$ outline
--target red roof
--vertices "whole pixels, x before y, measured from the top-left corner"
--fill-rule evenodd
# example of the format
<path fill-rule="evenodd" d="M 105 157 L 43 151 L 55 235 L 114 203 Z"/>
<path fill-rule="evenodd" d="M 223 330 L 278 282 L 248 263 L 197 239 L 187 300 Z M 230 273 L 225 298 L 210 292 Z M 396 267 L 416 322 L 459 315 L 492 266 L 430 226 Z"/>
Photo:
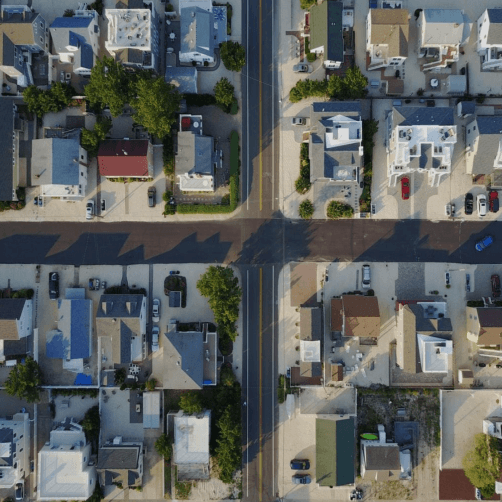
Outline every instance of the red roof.
<path fill-rule="evenodd" d="M 475 500 L 475 488 L 465 474 L 463 469 L 444 469 L 439 471 L 439 500 Z M 495 495 L 491 500 L 500 500 L 500 496 Z"/>
<path fill-rule="evenodd" d="M 100 143 L 98 154 L 98 163 L 100 174 L 104 176 L 113 177 L 149 177 L 147 156 L 148 150 L 148 140 L 107 140 Z"/>

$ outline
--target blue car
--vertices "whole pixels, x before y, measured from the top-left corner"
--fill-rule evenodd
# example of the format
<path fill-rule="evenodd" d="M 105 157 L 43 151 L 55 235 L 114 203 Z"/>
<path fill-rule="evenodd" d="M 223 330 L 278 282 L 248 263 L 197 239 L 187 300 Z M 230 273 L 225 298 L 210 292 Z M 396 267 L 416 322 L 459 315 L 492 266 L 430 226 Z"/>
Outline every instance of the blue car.
<path fill-rule="evenodd" d="M 309 470 L 310 468 L 310 464 L 309 460 L 305 460 L 293 459 L 295 460 L 291 460 L 290 465 L 291 469 L 294 470 Z"/>
<path fill-rule="evenodd" d="M 492 245 L 494 241 L 492 236 L 490 235 L 485 235 L 481 240 L 476 243 L 475 247 L 477 251 L 482 251 L 486 248 Z"/>

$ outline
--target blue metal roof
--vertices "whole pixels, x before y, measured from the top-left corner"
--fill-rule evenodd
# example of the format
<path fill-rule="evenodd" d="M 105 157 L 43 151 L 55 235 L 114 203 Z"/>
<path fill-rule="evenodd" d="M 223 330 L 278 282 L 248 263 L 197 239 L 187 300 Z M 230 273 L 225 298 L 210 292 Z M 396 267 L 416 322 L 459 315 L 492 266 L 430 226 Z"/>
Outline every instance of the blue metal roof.
<path fill-rule="evenodd" d="M 397 125 L 403 126 L 414 125 L 428 125 L 445 126 L 454 124 L 453 114 L 454 114 L 453 108 L 447 107 L 437 107 L 433 108 L 429 107 L 413 107 L 401 106 L 393 110 L 404 118 Z"/>
<path fill-rule="evenodd" d="M 488 17 L 490 21 L 490 23 L 502 23 L 502 9 L 498 8 L 500 9 L 487 9 L 488 15 Z"/>
<path fill-rule="evenodd" d="M 51 358 L 66 359 L 69 351 L 70 342 L 68 338 L 65 337 L 62 331 L 58 330 L 52 330 L 47 333 L 46 350 L 46 357 Z"/>
<path fill-rule="evenodd" d="M 69 185 L 79 185 L 79 138 L 70 138 L 66 139 L 60 138 L 53 138 L 52 145 L 52 184 Z"/>
<path fill-rule="evenodd" d="M 93 51 L 91 45 L 90 45 L 86 43 L 81 46 L 81 55 L 80 59 L 81 67 L 85 68 L 92 69 L 93 65 Z"/>
<path fill-rule="evenodd" d="M 480 135 L 481 134 L 498 134 L 496 135 L 502 134 L 502 116 L 478 116 L 476 120 L 478 125 Z"/>
<path fill-rule="evenodd" d="M 92 379 L 91 375 L 87 375 L 83 373 L 78 373 L 75 380 L 74 385 L 91 385 L 92 383 Z"/>
<path fill-rule="evenodd" d="M 361 106 L 359 102 L 353 101 L 329 101 L 327 102 L 319 102 L 311 104 L 314 112 L 349 112 L 353 111 L 361 113 Z"/>
<path fill-rule="evenodd" d="M 91 354 L 90 347 L 90 309 L 92 309 L 92 304 L 90 300 L 71 300 L 71 348 L 70 359 L 88 358 Z"/>
<path fill-rule="evenodd" d="M 84 28 L 88 26 L 94 19 L 90 16 L 86 17 L 57 17 L 51 25 L 50 28 Z"/>

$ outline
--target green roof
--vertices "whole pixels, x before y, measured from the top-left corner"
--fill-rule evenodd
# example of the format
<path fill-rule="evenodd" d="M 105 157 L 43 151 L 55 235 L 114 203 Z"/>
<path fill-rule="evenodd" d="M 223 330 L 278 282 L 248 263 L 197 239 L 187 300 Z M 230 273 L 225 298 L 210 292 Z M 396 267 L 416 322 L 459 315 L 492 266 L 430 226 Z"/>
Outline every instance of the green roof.
<path fill-rule="evenodd" d="M 343 33 L 342 20 L 343 6 L 342 2 L 334 0 L 324 0 L 322 4 L 313 5 L 310 10 L 310 48 L 312 49 L 324 46 L 324 56 L 325 60 L 336 61 L 343 61 Z"/>
<path fill-rule="evenodd" d="M 340 486 L 354 483 L 355 475 L 355 425 L 354 418 L 342 420 L 338 420 L 316 419 L 316 481 L 321 486 Z"/>

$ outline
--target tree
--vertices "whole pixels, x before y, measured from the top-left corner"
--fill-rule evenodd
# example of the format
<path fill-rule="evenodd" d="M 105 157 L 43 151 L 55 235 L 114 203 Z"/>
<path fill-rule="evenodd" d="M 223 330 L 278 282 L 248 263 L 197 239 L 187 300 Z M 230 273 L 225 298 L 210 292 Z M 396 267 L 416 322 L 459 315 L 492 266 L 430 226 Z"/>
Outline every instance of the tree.
<path fill-rule="evenodd" d="M 65 83 L 55 82 L 50 89 L 44 90 L 40 90 L 34 85 L 27 87 L 23 93 L 23 98 L 28 107 L 29 111 L 35 113 L 40 117 L 49 112 L 57 112 L 62 110 L 70 104 L 75 93 L 73 87 Z"/>
<path fill-rule="evenodd" d="M 126 372 L 125 368 L 119 368 L 115 370 L 114 377 L 114 382 L 116 386 L 120 386 L 121 385 L 125 382 L 126 376 Z"/>
<path fill-rule="evenodd" d="M 223 62 L 226 69 L 233 71 L 240 72 L 242 68 L 246 62 L 246 58 L 245 49 L 242 45 L 237 42 L 229 41 L 223 42 L 220 46 L 220 57 Z"/>
<path fill-rule="evenodd" d="M 198 392 L 192 391 L 193 392 L 188 392 L 181 395 L 179 403 L 180 408 L 185 412 L 190 414 L 202 412 L 203 407 L 202 406 L 201 396 Z"/>
<path fill-rule="evenodd" d="M 171 435 L 168 435 L 164 433 L 155 441 L 155 449 L 159 455 L 163 457 L 167 463 L 170 461 L 172 454 L 172 439 Z"/>
<path fill-rule="evenodd" d="M 72 9 L 66 9 L 64 12 L 63 17 L 73 17 L 75 14 L 74 10 Z"/>
<path fill-rule="evenodd" d="M 306 199 L 300 204 L 299 209 L 299 214 L 302 219 L 311 219 L 314 213 L 314 207 L 312 202 L 308 199 Z"/>
<path fill-rule="evenodd" d="M 85 93 L 91 105 L 102 108 L 108 106 L 113 117 L 116 117 L 122 114 L 125 104 L 130 101 L 132 89 L 131 82 L 131 76 L 127 74 L 126 70 L 122 64 L 114 61 L 112 57 L 105 57 L 101 60 L 97 60 L 91 71 L 89 82 L 85 87 Z"/>
<path fill-rule="evenodd" d="M 357 99 L 364 98 L 368 92 L 366 88 L 368 84 L 368 79 L 362 73 L 358 66 L 354 67 L 348 68 L 342 81 L 343 85 L 343 89 L 342 93 L 343 95 L 342 99 Z"/>
<path fill-rule="evenodd" d="M 152 79 L 150 75 L 145 72 L 139 76 L 135 84 L 136 92 L 136 97 L 131 104 L 135 109 L 134 117 L 137 122 L 147 129 L 149 133 L 161 139 L 170 134 L 172 125 L 176 122 L 175 113 L 179 112 L 179 107 L 181 96 L 176 90 L 174 86 L 165 82 L 164 78 L 160 77 Z"/>
<path fill-rule="evenodd" d="M 488 499 L 492 498 L 495 492 L 495 483 L 500 476 L 501 466 L 501 458 L 498 449 L 498 439 L 482 433 L 474 435 L 474 447 L 465 456 L 462 462 L 465 474 L 474 486 L 480 489 L 483 498 Z"/>
<path fill-rule="evenodd" d="M 207 297 L 215 319 L 220 337 L 228 337 L 234 342 L 237 336 L 235 325 L 239 315 L 239 308 L 242 295 L 242 291 L 238 284 L 239 280 L 235 277 L 232 269 L 228 267 L 216 266 L 210 266 L 197 282 L 197 286 L 202 296 Z"/>
<path fill-rule="evenodd" d="M 157 385 L 157 380 L 154 378 L 150 378 L 146 383 L 145 387 L 147 391 L 154 391 Z"/>
<path fill-rule="evenodd" d="M 82 422 L 82 427 L 86 435 L 87 440 L 92 443 L 94 449 L 96 448 L 99 442 L 100 426 L 100 421 L 99 406 L 96 405 L 90 408 L 86 413 Z"/>
<path fill-rule="evenodd" d="M 317 3 L 317 0 L 300 0 L 300 3 L 301 9 L 306 10 L 310 8 L 313 5 Z"/>
<path fill-rule="evenodd" d="M 235 99 L 234 94 L 234 87 L 227 78 L 223 77 L 215 84 L 214 89 L 215 96 L 217 104 L 220 105 L 223 110 L 228 113 L 232 104 Z"/>
<path fill-rule="evenodd" d="M 232 483 L 233 472 L 241 467 L 241 423 L 232 414 L 232 407 L 228 406 L 221 417 L 217 422 L 217 426 L 219 430 L 219 436 L 217 440 L 216 455 L 220 471 L 219 476 L 220 480 L 226 483 Z"/>
<path fill-rule="evenodd" d="M 81 138 L 81 144 L 83 148 L 87 150 L 88 153 L 91 158 L 96 156 L 98 152 L 100 142 L 104 140 L 112 126 L 112 122 L 110 119 L 103 117 L 98 117 L 93 129 L 94 130 L 82 129 Z"/>
<path fill-rule="evenodd" d="M 353 209 L 350 205 L 346 204 L 336 201 L 331 201 L 327 209 L 327 217 L 331 219 L 348 218 L 353 217 Z"/>
<path fill-rule="evenodd" d="M 39 394 L 42 383 L 40 368 L 37 362 L 31 357 L 27 357 L 23 364 L 18 364 L 12 368 L 5 383 L 5 389 L 8 394 L 12 396 L 15 396 L 30 403 L 39 401 Z"/>

